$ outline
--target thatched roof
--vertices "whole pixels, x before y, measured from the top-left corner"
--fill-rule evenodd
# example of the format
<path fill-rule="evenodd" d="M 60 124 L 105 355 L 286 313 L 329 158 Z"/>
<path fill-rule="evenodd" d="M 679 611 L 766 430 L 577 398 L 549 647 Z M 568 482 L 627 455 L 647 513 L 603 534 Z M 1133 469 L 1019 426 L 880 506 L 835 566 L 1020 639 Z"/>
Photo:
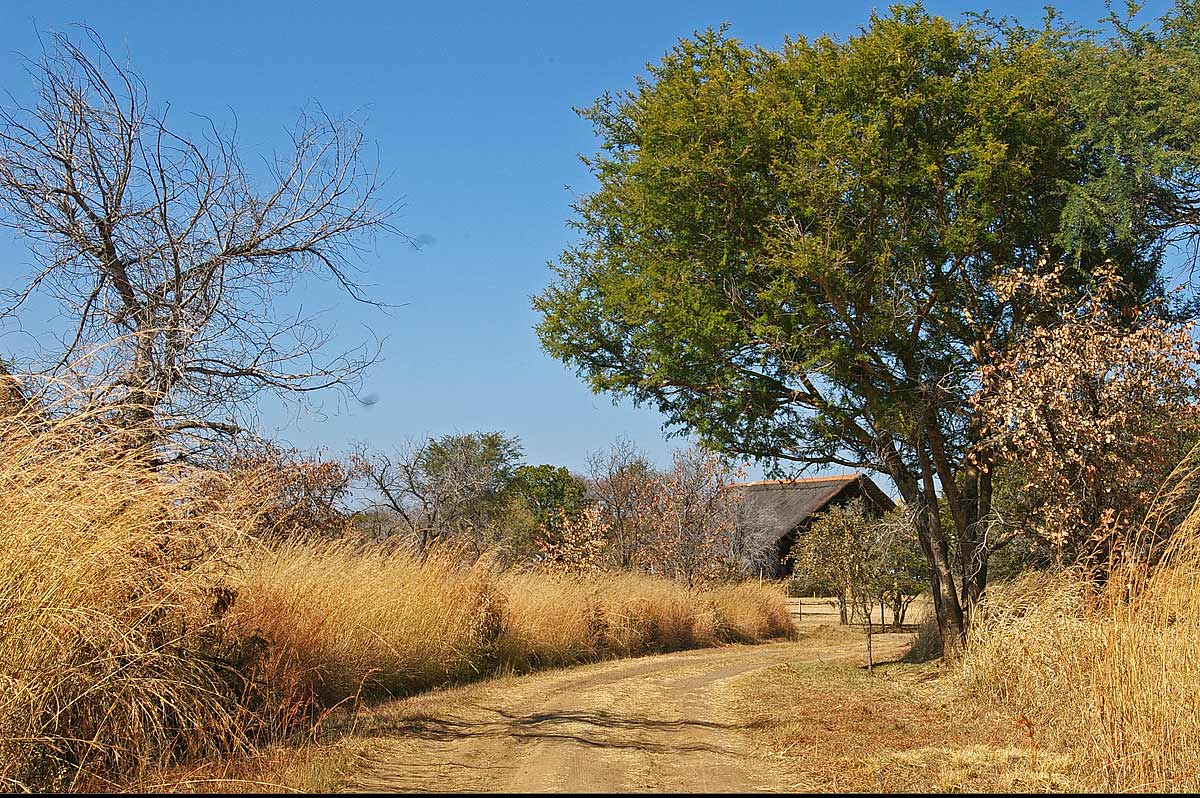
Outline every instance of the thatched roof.
<path fill-rule="evenodd" d="M 838 499 L 860 494 L 871 509 L 881 512 L 891 509 L 895 503 L 868 477 L 860 472 L 847 475 L 786 480 L 767 480 L 742 484 L 744 498 L 739 509 L 739 514 L 770 531 L 770 539 L 778 540 Z"/>

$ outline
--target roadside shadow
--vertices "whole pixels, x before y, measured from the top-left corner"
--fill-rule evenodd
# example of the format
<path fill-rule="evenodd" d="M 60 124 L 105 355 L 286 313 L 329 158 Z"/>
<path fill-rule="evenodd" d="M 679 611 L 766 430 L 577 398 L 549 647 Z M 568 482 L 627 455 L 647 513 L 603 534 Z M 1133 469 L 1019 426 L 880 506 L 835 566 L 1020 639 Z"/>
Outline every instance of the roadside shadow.
<path fill-rule="evenodd" d="M 747 730 L 763 726 L 762 720 L 735 724 L 690 720 L 664 720 L 614 713 L 602 710 L 585 711 L 567 710 L 518 714 L 494 707 L 473 705 L 474 709 L 488 713 L 479 720 L 429 714 L 413 716 L 373 725 L 367 732 L 369 736 L 396 736 L 425 741 L 451 743 L 470 739 L 561 740 L 601 749 L 633 750 L 657 754 L 696 752 L 723 754 L 731 753 L 728 749 L 695 740 L 697 732 L 717 732 Z"/>

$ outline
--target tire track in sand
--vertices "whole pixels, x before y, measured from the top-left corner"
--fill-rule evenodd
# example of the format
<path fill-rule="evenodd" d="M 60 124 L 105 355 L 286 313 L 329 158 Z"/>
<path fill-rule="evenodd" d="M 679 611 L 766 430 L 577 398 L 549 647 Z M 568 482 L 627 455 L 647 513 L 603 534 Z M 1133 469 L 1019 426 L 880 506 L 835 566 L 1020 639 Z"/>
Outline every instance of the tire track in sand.
<path fill-rule="evenodd" d="M 606 663 L 494 681 L 399 702 L 391 709 L 398 719 L 386 725 L 365 766 L 347 787 L 348 791 L 395 792 L 423 791 L 584 792 L 741 792 L 777 789 L 772 773 L 747 748 L 742 730 L 749 727 L 745 719 L 729 718 L 723 707 L 727 682 L 749 672 L 787 662 L 839 659 L 860 655 L 861 644 L 818 644 L 802 641 L 690 651 Z"/>

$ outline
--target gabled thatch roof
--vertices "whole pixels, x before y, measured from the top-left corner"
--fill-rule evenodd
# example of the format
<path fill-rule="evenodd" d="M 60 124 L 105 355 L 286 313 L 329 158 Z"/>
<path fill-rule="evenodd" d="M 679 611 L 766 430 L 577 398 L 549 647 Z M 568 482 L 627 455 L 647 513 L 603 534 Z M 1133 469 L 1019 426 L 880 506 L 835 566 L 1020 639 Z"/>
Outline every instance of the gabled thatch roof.
<path fill-rule="evenodd" d="M 853 473 L 848 475 L 784 480 L 765 480 L 741 485 L 744 495 L 739 511 L 742 516 L 769 531 L 769 539 L 778 540 L 838 499 L 843 492 L 861 494 L 867 504 L 879 513 L 894 508 L 894 502 L 865 474 Z"/>

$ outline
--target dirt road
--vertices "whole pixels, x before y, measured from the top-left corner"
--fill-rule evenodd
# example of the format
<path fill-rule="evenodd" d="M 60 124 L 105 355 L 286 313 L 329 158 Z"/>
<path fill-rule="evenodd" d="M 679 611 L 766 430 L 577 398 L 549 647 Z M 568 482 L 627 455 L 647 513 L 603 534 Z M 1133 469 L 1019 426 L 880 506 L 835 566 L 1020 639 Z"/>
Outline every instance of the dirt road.
<path fill-rule="evenodd" d="M 746 673 L 786 662 L 856 658 L 861 656 L 861 643 L 811 638 L 795 643 L 727 647 L 626 660 L 478 684 L 465 689 L 419 697 L 392 705 L 384 734 L 372 748 L 370 760 L 348 788 L 353 791 L 658 792 L 723 792 L 779 789 L 770 766 L 750 749 L 743 732 L 754 720 L 734 716 L 726 699 L 728 683 Z M 876 651 L 897 654 L 911 637 L 906 635 L 880 635 Z"/>

